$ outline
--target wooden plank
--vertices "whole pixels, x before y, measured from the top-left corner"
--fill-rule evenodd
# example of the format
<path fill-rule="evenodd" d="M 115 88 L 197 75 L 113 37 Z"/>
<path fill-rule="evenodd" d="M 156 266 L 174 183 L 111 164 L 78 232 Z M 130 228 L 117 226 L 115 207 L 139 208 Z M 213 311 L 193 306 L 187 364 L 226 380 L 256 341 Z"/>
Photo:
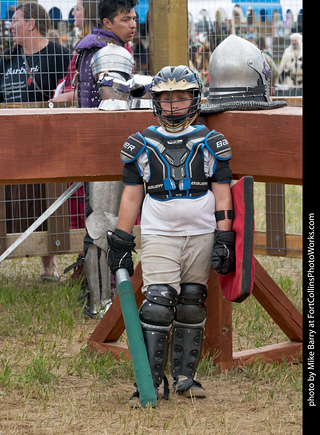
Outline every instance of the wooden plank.
<path fill-rule="evenodd" d="M 295 307 L 273 280 L 264 269 L 259 262 L 255 258 L 255 279 L 253 289 L 253 294 L 258 301 L 287 336 L 292 341 L 302 342 L 303 338 L 302 321 L 302 315 Z"/>
<path fill-rule="evenodd" d="M 204 117 L 204 122 L 210 129 L 214 129 L 223 133 L 229 141 L 232 151 L 231 167 L 235 178 L 239 179 L 245 175 L 252 175 L 256 181 L 276 182 L 286 184 L 302 184 L 302 108 L 296 107 L 285 107 L 278 109 L 255 111 L 229 111 Z"/>
<path fill-rule="evenodd" d="M 209 353 L 210 356 L 215 357 L 215 364 L 219 364 L 224 369 L 231 368 L 232 362 L 232 303 L 224 298 L 217 274 L 211 269 L 210 277 L 208 283 L 208 294 L 206 303 L 207 309 L 207 318 L 205 330 L 205 337 L 203 347 L 203 354 Z"/>
<path fill-rule="evenodd" d="M 298 234 L 285 234 L 285 243 L 286 249 L 283 256 L 291 258 L 302 258 L 303 240 L 302 235 Z M 255 233 L 254 250 L 255 254 L 268 255 L 267 252 L 266 232 L 260 232 L 256 231 Z"/>
<path fill-rule="evenodd" d="M 125 328 L 124 322 L 121 310 L 120 301 L 117 296 L 109 309 L 103 317 L 91 335 L 89 339 L 90 342 L 104 343 L 111 342 L 115 342 L 119 339 Z M 134 290 L 135 297 L 138 308 L 143 303 L 144 297 L 141 292 L 142 282 L 142 272 L 141 265 L 140 263 L 135 267 L 135 272 L 131 280 Z"/>
<path fill-rule="evenodd" d="M 131 357 L 130 352 L 126 344 L 122 342 L 108 343 L 101 343 L 88 340 L 87 345 L 88 343 L 88 349 L 100 353 L 104 353 L 108 352 L 112 353 L 115 358 L 119 360 L 128 359 L 126 360 L 131 360 Z"/>
<path fill-rule="evenodd" d="M 130 134 L 141 131 L 149 125 L 157 123 L 151 110 L 107 112 L 96 109 L 67 109 L 18 109 L 14 110 L 4 109 L 0 111 L 0 124 L 2 128 L 2 146 L 0 150 L 0 184 L 14 184 L 42 182 L 121 180 L 122 166 L 119 156 L 122 145 Z M 230 142 L 233 154 L 231 165 L 235 178 L 239 178 L 243 175 L 252 175 L 256 181 L 302 184 L 302 109 L 297 107 L 286 107 L 279 109 L 260 111 L 232 111 L 209 115 L 204 118 L 205 124 L 210 128 L 223 132 Z M 25 137 L 32 137 L 32 147 L 25 147 L 25 141 L 21 141 L 21 131 Z"/>
<path fill-rule="evenodd" d="M 5 186 L 0 186 L 0 256 L 7 248 L 7 237 L 6 233 L 5 214 Z"/>
<path fill-rule="evenodd" d="M 48 235 L 47 231 L 37 232 L 30 235 L 8 258 L 31 256 L 41 256 L 49 254 Z M 291 258 L 302 258 L 302 244 L 303 242 L 302 235 L 298 235 L 286 234 L 286 243 L 287 249 L 284 256 Z M 72 229 L 70 232 L 70 250 L 64 254 L 70 254 L 82 252 L 83 247 L 83 240 L 85 233 L 85 229 Z M 254 250 L 255 254 L 267 255 L 266 240 L 266 233 L 260 232 L 255 232 L 255 245 Z M 135 226 L 133 231 L 136 236 L 135 240 L 137 249 L 141 248 L 140 239 L 140 226 Z M 7 234 L 8 247 L 22 234 L 20 233 Z"/>
<path fill-rule="evenodd" d="M 47 255 L 51 252 L 50 248 L 49 243 L 48 231 L 44 231 L 40 232 L 34 232 L 6 258 L 12 258 L 30 256 L 42 256 Z M 83 240 L 85 233 L 85 229 L 75 229 L 70 231 L 70 249 L 62 253 L 69 254 L 82 252 L 83 248 Z M 13 244 L 21 235 L 23 233 L 14 233 L 10 234 L 7 234 L 7 248 Z"/>
<path fill-rule="evenodd" d="M 303 345 L 299 342 L 290 341 L 288 342 L 280 343 L 261 347 L 244 351 L 235 352 L 233 355 L 233 367 L 243 366 L 254 363 L 258 360 L 269 362 L 281 362 L 285 361 L 289 363 L 294 363 L 301 362 L 302 360 Z"/>
<path fill-rule="evenodd" d="M 268 255 L 284 255 L 286 250 L 285 240 L 285 187 L 283 184 L 271 183 L 266 183 L 265 187 L 266 193 L 266 222 L 267 244 L 267 251 Z"/>
<path fill-rule="evenodd" d="M 64 253 L 70 250 L 69 216 L 68 205 L 68 201 L 67 201 L 59 207 L 47 220 L 48 233 L 49 241 L 49 250 L 50 254 Z M 67 183 L 51 183 L 46 185 L 46 196 L 47 208 L 67 189 Z"/>

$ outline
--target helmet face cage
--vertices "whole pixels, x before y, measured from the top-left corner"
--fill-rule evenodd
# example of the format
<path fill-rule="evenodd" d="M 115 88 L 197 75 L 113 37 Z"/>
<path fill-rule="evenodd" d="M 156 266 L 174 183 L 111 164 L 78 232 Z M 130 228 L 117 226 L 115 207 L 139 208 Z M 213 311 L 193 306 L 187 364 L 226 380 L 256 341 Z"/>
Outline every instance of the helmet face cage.
<path fill-rule="evenodd" d="M 201 90 L 202 86 L 198 77 L 191 69 L 182 65 L 177 67 L 165 67 L 154 77 L 151 89 L 151 95 L 153 103 L 153 107 L 154 113 L 157 117 L 160 124 L 167 132 L 178 132 L 182 131 L 190 125 L 196 119 L 201 107 Z M 175 110 L 174 111 L 172 103 L 172 93 L 176 91 L 187 91 L 190 96 L 189 98 L 180 100 L 175 99 L 175 103 L 185 101 L 189 101 L 190 103 L 187 113 L 183 115 L 177 115 L 176 112 L 181 109 Z M 169 93 L 169 98 L 167 101 L 172 109 L 164 112 L 161 106 L 160 97 L 163 92 Z"/>

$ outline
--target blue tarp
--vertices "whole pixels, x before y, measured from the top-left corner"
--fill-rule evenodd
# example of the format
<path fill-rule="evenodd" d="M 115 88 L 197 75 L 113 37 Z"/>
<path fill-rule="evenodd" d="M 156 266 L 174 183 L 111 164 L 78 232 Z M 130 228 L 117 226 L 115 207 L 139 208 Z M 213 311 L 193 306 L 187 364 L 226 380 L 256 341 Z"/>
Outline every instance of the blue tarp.
<path fill-rule="evenodd" d="M 140 23 L 145 23 L 146 21 L 146 16 L 149 10 L 149 0 L 139 0 L 139 2 L 135 7 L 136 12 L 140 21 Z"/>
<path fill-rule="evenodd" d="M 247 16 L 247 11 L 250 7 L 254 12 L 257 19 L 260 15 L 269 21 L 272 19 L 272 14 L 276 9 L 279 13 L 282 21 L 283 18 L 282 13 L 282 8 L 280 0 L 249 0 L 251 1 L 245 0 L 232 0 L 232 3 L 237 4 L 242 10 L 245 17 Z"/>
<path fill-rule="evenodd" d="M 1 0 L 1 19 L 9 19 L 12 17 L 9 17 L 9 10 L 10 6 L 15 5 L 13 6 L 17 5 L 17 0 Z"/>

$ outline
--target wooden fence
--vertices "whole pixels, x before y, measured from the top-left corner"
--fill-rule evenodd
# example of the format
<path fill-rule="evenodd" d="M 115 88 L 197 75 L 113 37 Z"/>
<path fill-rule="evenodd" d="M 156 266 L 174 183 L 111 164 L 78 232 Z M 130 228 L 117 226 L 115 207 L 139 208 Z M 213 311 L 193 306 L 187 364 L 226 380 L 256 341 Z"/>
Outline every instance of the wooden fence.
<path fill-rule="evenodd" d="M 123 143 L 130 134 L 141 130 L 156 122 L 151 111 L 109 112 L 81 109 L 18 109 L 0 111 L 2 143 L 0 150 L 0 184 L 44 183 L 79 181 L 120 180 L 122 169 L 119 153 Z M 271 110 L 243 112 L 232 111 L 206 116 L 203 121 L 211 129 L 223 132 L 230 142 L 233 153 L 231 166 L 235 180 L 245 175 L 252 175 L 256 181 L 285 184 L 302 184 L 302 109 L 297 106 Z M 218 350 L 219 354 L 216 360 L 224 369 L 251 361 L 257 356 L 268 361 L 280 360 L 284 357 L 290 361 L 302 360 L 302 316 L 257 261 L 253 294 L 287 336 L 289 341 L 233 354 L 232 347 L 232 304 L 223 297 L 216 274 L 212 272 L 210 278 L 207 304 L 208 310 L 204 349 L 212 355 Z M 89 346 L 103 351 L 110 350 L 115 353 L 129 356 L 129 352 L 118 340 L 124 329 L 120 306 L 117 298 L 89 339 Z M 132 279 L 138 307 L 143 298 L 140 290 L 142 285 L 141 268 L 139 264 Z"/>

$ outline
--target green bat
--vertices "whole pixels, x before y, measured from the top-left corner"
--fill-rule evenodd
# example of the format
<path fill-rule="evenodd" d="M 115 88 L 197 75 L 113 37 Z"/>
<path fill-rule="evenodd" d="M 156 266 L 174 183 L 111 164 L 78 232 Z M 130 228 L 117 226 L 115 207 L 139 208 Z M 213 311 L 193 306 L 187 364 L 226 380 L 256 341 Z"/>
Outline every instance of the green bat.
<path fill-rule="evenodd" d="M 129 348 L 132 360 L 136 382 L 139 393 L 140 402 L 142 407 L 150 406 L 155 407 L 157 401 L 147 353 L 143 335 L 136 302 L 133 289 L 127 269 L 121 268 L 116 273 L 120 303 L 128 338 Z"/>

